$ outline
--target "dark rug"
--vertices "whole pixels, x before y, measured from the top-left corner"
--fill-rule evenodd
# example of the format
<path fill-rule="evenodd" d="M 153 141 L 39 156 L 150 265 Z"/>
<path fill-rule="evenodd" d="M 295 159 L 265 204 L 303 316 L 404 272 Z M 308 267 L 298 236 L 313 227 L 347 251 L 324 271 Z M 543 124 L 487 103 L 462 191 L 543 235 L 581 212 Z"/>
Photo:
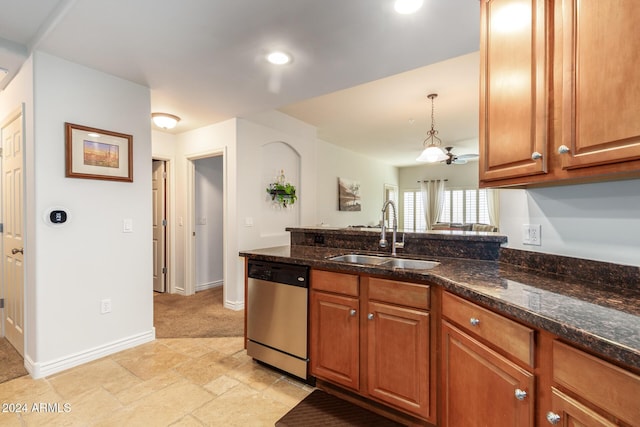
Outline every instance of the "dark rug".
<path fill-rule="evenodd" d="M 190 296 L 185 296 L 174 294 L 154 294 L 154 323 L 157 338 L 201 338 L 224 337 L 236 337 L 244 335 L 244 310 L 236 311 L 228 309 L 223 306 L 223 286 L 202 291 Z"/>
<path fill-rule="evenodd" d="M 374 427 L 400 427 L 404 425 L 393 421 L 320 390 L 315 390 L 274 424 L 277 427 L 308 427 L 341 426 Z"/>
<path fill-rule="evenodd" d="M 24 360 L 11 344 L 10 344 L 6 338 L 0 338 L 0 383 L 29 374 L 24 367 Z"/>

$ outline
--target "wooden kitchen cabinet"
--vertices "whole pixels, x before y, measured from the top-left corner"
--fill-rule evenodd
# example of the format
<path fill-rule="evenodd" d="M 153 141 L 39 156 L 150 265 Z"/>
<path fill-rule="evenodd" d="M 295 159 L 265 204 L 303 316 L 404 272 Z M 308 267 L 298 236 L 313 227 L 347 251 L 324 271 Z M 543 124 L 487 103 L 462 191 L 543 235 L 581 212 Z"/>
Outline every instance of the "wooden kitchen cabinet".
<path fill-rule="evenodd" d="M 442 364 L 441 368 L 442 426 L 449 427 L 498 426 L 522 427 L 535 425 L 535 379 L 532 368 L 525 369 L 522 365 L 529 366 L 534 361 L 527 356 L 532 353 L 533 331 L 512 321 L 445 292 L 442 299 Z M 472 330 L 484 324 L 486 329 Z"/>
<path fill-rule="evenodd" d="M 640 177 L 640 84 L 640 55 L 640 39 L 637 35 L 637 23 L 640 19 L 640 4 L 635 0 L 614 0 L 606 2 L 591 2 L 575 0 L 489 0 L 481 4 L 480 168 L 480 185 L 484 187 L 545 184 L 557 184 Z M 519 11 L 508 22 L 509 26 L 502 26 L 503 18 L 510 11 Z M 518 16 L 527 18 L 519 26 Z"/>
<path fill-rule="evenodd" d="M 369 292 L 367 306 L 367 395 L 426 419 L 430 416 L 430 334 L 429 314 L 426 310 L 429 299 L 429 287 L 390 280 L 374 278 L 367 278 Z M 386 289 L 389 291 L 391 302 L 411 304 L 419 307 L 401 306 L 389 303 L 384 297 Z M 413 301 L 409 301 L 412 293 L 417 297 Z M 375 297 L 380 297 L 381 301 L 375 301 Z M 422 304 L 412 304 L 420 300 Z"/>
<path fill-rule="evenodd" d="M 316 270 L 311 271 L 311 372 L 319 379 L 354 390 L 360 395 L 425 420 L 435 423 L 435 384 L 432 380 L 431 355 L 430 286 L 385 279 Z M 353 289 L 345 294 L 337 282 L 350 282 L 359 280 L 358 294 L 354 295 Z"/>
<path fill-rule="evenodd" d="M 358 294 L 359 278 L 355 275 L 312 270 L 311 277 L 310 312 L 310 338 L 311 372 L 315 377 L 323 378 L 353 390 L 359 390 L 359 361 L 360 349 L 359 326 L 359 305 Z"/>
<path fill-rule="evenodd" d="M 640 395 L 640 376 L 634 374 L 561 342 L 553 341 L 552 368 L 553 380 L 551 409 L 547 414 L 548 422 L 563 426 L 640 426 L 640 405 L 638 404 Z"/>
<path fill-rule="evenodd" d="M 547 2 L 543 0 L 488 0 L 480 2 L 481 12 L 481 56 L 479 149 L 480 153 L 480 182 L 485 183 L 510 178 L 543 174 L 547 172 L 547 155 L 546 151 L 548 119 L 547 21 L 548 9 Z"/>
<path fill-rule="evenodd" d="M 604 165 L 620 164 L 620 170 L 626 169 L 624 162 L 640 159 L 640 72 L 640 38 L 638 34 L 637 24 L 640 20 L 640 3 L 636 0 L 615 0 L 604 2 L 594 2 L 574 0 L 562 0 L 562 19 L 559 23 L 562 27 L 562 139 L 558 139 L 557 148 L 562 144 L 565 148 L 561 155 L 563 168 L 571 172 L 583 168 L 595 168 Z M 636 163 L 629 166 L 640 170 L 640 165 Z"/>

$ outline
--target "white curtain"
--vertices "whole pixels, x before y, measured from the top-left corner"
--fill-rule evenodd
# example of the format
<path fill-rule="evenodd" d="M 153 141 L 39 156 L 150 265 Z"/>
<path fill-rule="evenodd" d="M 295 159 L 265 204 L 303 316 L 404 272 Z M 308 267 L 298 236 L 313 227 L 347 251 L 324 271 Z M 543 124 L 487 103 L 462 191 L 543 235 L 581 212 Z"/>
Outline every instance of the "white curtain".
<path fill-rule="evenodd" d="M 441 213 L 444 197 L 444 180 L 431 180 L 421 182 L 421 189 L 424 205 L 424 210 L 426 229 L 428 230 L 432 230 L 432 226 L 437 222 Z"/>
<path fill-rule="evenodd" d="M 500 198 L 498 189 L 487 189 L 487 193 L 488 211 L 490 224 L 498 228 L 500 220 Z"/>

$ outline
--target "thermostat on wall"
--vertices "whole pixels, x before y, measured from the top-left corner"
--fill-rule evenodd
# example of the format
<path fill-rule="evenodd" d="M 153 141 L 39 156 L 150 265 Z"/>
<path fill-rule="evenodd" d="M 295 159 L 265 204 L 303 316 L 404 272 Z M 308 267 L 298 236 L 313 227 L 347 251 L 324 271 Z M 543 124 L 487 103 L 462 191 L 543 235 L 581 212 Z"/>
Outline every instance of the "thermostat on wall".
<path fill-rule="evenodd" d="M 44 214 L 44 221 L 48 224 L 54 226 L 60 226 L 65 224 L 69 221 L 70 217 L 70 213 L 69 213 L 68 209 L 60 207 L 53 207 L 46 210 Z"/>

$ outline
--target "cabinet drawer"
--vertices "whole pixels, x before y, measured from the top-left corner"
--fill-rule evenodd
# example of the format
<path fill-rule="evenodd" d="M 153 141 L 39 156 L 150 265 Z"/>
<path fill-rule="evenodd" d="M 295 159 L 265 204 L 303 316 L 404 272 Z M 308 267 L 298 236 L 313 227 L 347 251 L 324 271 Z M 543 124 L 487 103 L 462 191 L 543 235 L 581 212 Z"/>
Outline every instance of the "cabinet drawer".
<path fill-rule="evenodd" d="M 421 309 L 429 310 L 430 306 L 430 287 L 427 285 L 414 284 L 386 279 L 374 278 L 369 278 L 369 299 Z"/>
<path fill-rule="evenodd" d="M 443 315 L 460 326 L 465 330 L 480 337 L 529 366 L 534 367 L 534 353 L 533 349 L 534 337 L 534 330 L 520 324 L 449 293 L 443 293 L 442 308 Z"/>
<path fill-rule="evenodd" d="M 623 421 L 635 426 L 640 426 L 640 406 L 637 401 L 640 394 L 640 377 L 588 354 L 555 340 L 553 346 L 553 378 L 556 383 L 574 393 L 579 397 L 590 402 Z"/>
<path fill-rule="evenodd" d="M 359 296 L 359 279 L 358 275 L 342 273 L 331 272 L 319 270 L 311 270 L 310 285 L 312 289 L 343 294 L 353 296 Z"/>

